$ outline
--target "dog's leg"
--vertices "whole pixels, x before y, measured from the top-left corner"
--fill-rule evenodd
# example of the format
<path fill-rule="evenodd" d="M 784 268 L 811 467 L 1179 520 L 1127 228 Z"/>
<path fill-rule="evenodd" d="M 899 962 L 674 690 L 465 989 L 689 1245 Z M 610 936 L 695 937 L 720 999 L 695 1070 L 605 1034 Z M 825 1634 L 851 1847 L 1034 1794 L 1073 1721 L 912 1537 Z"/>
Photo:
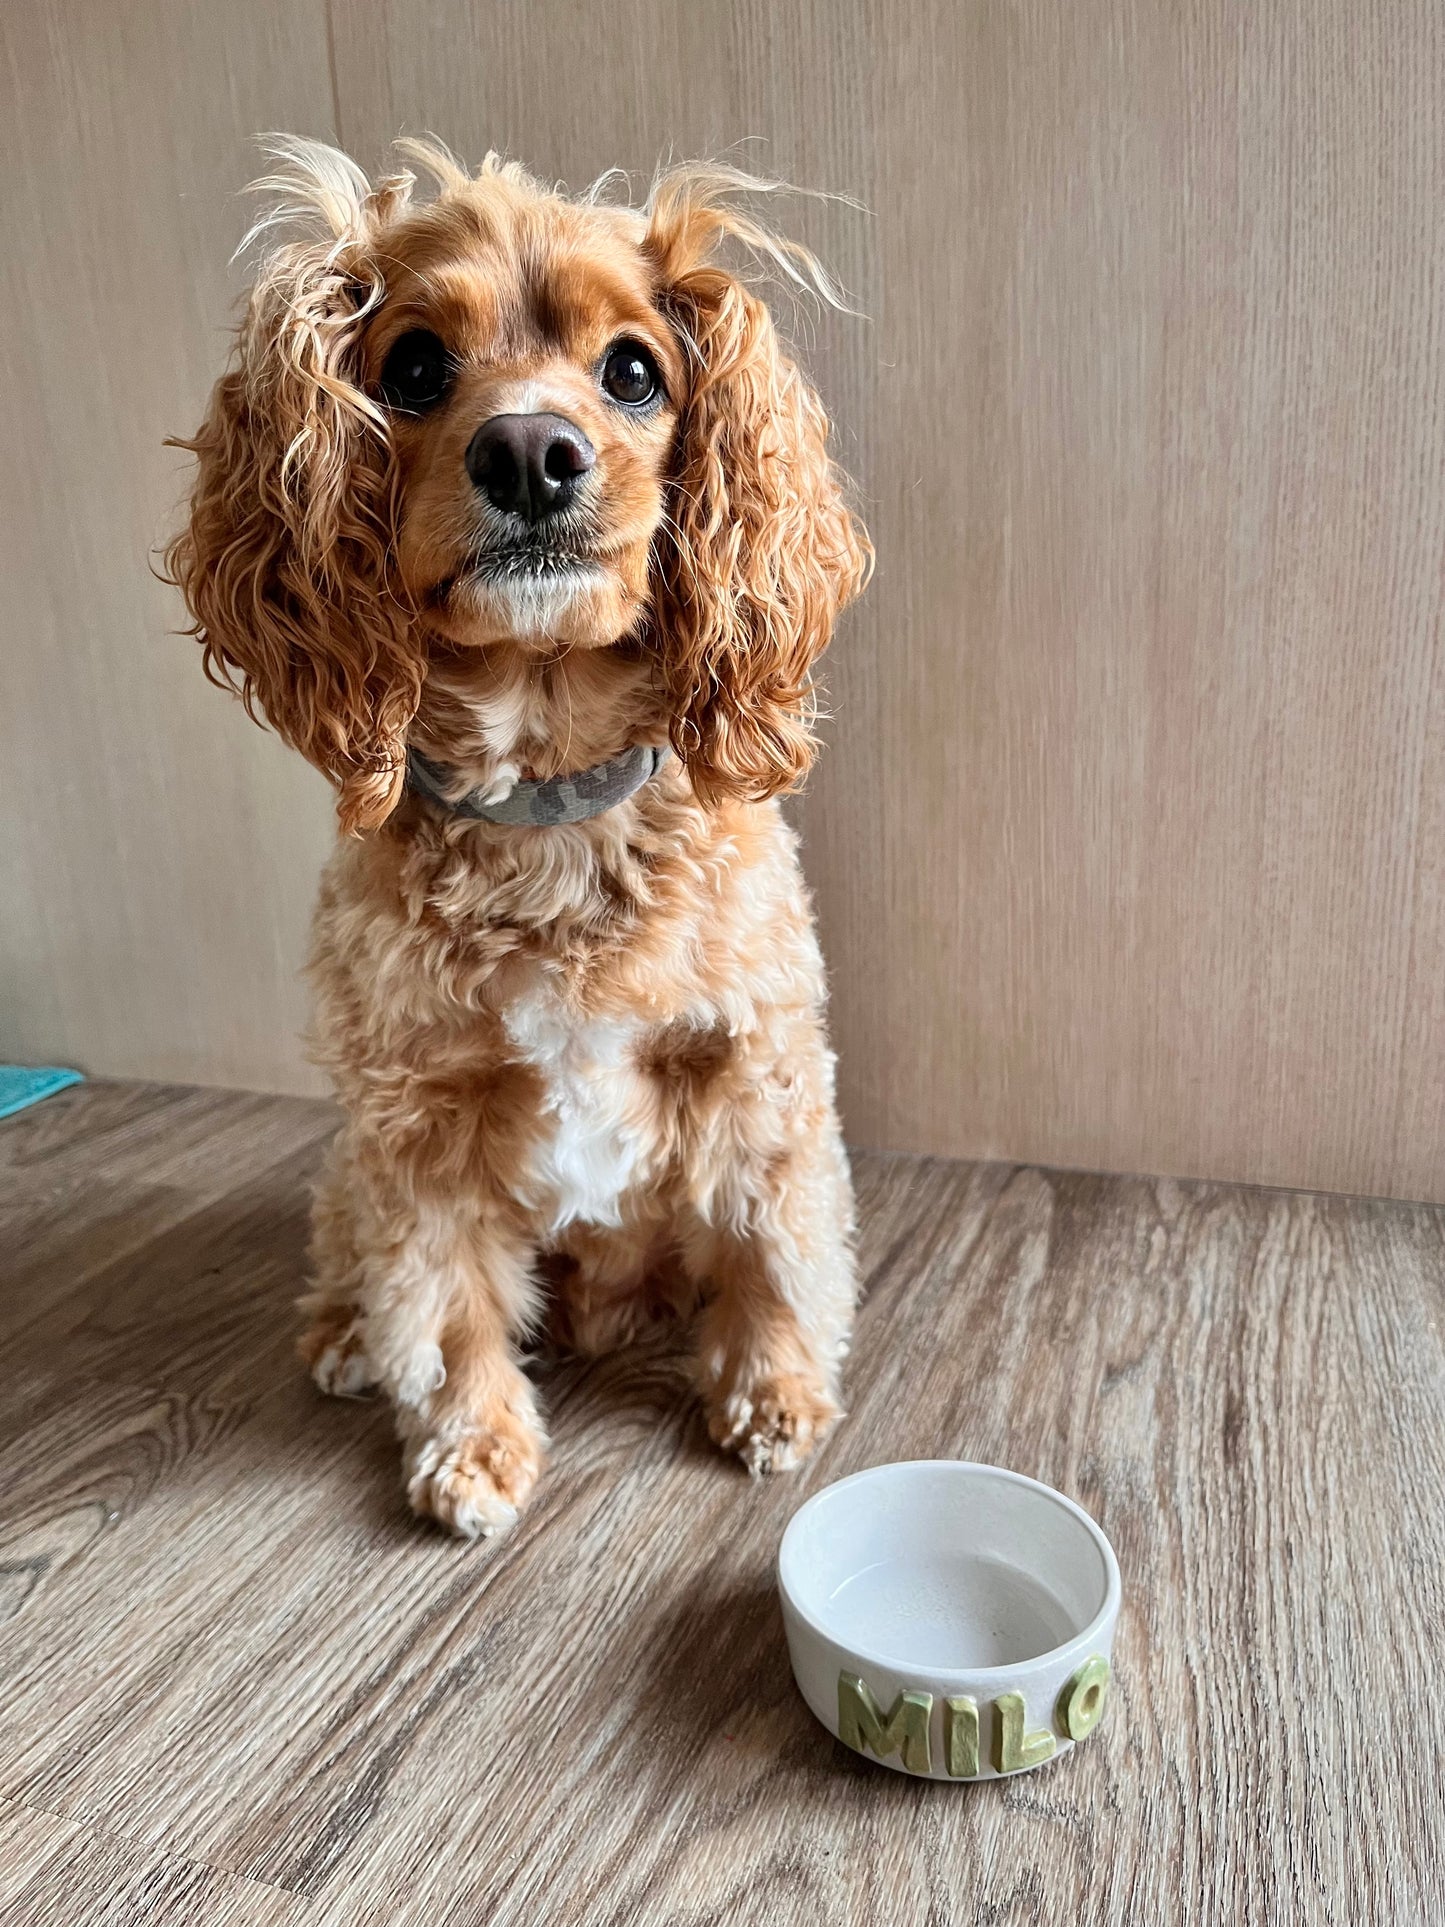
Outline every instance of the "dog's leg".
<path fill-rule="evenodd" d="M 720 1190 L 733 1193 L 724 1210 L 712 1212 L 712 1227 L 700 1223 L 684 1245 L 689 1262 L 705 1279 L 710 1298 L 701 1325 L 699 1374 L 711 1437 L 724 1449 L 736 1452 L 753 1475 L 792 1468 L 803 1461 L 840 1418 L 839 1378 L 850 1335 L 856 1298 L 852 1195 L 837 1121 L 827 1112 L 808 1133 L 762 1165 L 746 1165 Z"/>
<path fill-rule="evenodd" d="M 475 1207 L 458 1201 L 418 1203 L 372 1197 L 368 1216 L 371 1244 L 364 1261 L 364 1344 L 396 1409 L 408 1497 L 414 1510 L 466 1538 L 498 1534 L 514 1522 L 540 1472 L 545 1439 L 533 1391 L 515 1356 L 512 1341 L 531 1325 L 536 1307 L 529 1246 L 517 1229 L 484 1220 Z"/>

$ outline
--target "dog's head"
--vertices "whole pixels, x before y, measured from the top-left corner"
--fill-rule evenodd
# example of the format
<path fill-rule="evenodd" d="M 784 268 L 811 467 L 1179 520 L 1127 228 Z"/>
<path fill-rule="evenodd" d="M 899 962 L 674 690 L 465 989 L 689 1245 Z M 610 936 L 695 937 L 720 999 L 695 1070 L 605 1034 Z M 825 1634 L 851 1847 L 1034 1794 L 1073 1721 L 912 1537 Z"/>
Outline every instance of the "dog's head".
<path fill-rule="evenodd" d="M 765 304 L 716 259 L 730 238 L 827 297 L 831 289 L 805 251 L 774 239 L 734 203 L 753 184 L 726 168 L 677 168 L 660 176 L 644 209 L 563 198 L 493 156 L 471 177 L 437 147 L 409 143 L 406 153 L 436 179 L 436 198 L 415 204 L 409 172 L 371 186 L 347 157 L 317 144 L 284 141 L 273 222 L 303 217 L 319 235 L 273 247 L 252 288 L 234 360 L 191 447 L 200 460 L 189 522 L 167 552 L 215 678 L 231 684 L 339 787 L 341 822 L 354 831 L 383 821 L 402 793 L 407 730 L 419 703 L 430 651 L 510 642 L 547 652 L 609 645 L 631 636 L 654 655 L 677 749 L 703 799 L 768 796 L 796 782 L 812 761 L 810 674 L 839 608 L 862 584 L 869 552 L 826 453 L 827 421 L 816 395 L 781 348 Z"/>

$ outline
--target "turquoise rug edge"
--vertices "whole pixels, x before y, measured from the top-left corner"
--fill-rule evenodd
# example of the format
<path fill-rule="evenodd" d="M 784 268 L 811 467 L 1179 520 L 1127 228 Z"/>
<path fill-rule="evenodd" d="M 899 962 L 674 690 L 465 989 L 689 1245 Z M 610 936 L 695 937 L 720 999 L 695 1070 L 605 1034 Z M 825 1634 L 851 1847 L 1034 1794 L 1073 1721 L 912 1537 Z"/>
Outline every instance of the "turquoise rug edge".
<path fill-rule="evenodd" d="M 0 1065 L 0 1121 L 64 1089 L 84 1081 L 81 1073 L 68 1068 Z"/>

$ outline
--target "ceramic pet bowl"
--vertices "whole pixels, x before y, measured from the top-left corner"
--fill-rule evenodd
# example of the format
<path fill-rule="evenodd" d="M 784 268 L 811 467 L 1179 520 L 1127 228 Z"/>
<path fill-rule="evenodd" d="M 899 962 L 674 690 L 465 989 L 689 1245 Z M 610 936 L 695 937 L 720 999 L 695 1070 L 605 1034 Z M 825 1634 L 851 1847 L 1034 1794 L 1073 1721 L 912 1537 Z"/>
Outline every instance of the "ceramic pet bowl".
<path fill-rule="evenodd" d="M 1093 1731 L 1105 1708 L 1121 1585 L 1116 1557 L 1103 1532 L 1075 1502 L 1036 1481 L 996 1467 L 957 1461 L 915 1461 L 876 1466 L 825 1488 L 801 1507 L 787 1527 L 779 1553 L 779 1581 L 792 1667 L 802 1695 L 823 1726 L 852 1748 L 897 1770 L 937 1779 L 972 1780 L 1030 1769 L 1062 1755 Z"/>

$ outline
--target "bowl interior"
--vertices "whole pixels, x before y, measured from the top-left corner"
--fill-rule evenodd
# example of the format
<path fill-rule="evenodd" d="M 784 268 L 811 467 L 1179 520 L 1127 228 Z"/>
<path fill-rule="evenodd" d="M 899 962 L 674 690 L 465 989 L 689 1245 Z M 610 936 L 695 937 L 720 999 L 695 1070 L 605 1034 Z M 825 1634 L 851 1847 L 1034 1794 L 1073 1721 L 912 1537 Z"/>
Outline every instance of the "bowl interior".
<path fill-rule="evenodd" d="M 796 1606 L 841 1646 L 904 1670 L 971 1670 L 1018 1665 L 1066 1644 L 1089 1626 L 1107 1603 L 1110 1569 L 1093 1527 L 1057 1493 L 997 1469 L 960 1463 L 921 1462 L 877 1467 L 822 1492 L 797 1515 L 785 1538 L 780 1575 Z"/>

